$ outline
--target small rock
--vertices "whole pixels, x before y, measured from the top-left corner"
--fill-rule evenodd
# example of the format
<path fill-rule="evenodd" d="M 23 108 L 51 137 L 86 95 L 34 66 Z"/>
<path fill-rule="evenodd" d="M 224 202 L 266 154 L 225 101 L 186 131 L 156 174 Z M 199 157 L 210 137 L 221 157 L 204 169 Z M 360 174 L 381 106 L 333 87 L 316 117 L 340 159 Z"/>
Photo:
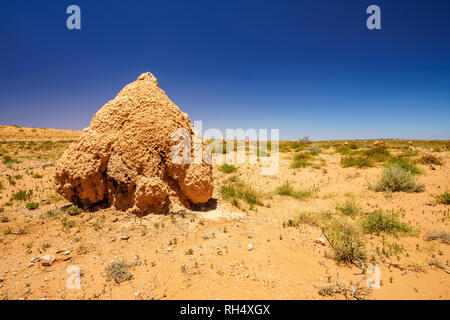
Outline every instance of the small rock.
<path fill-rule="evenodd" d="M 315 243 L 325 246 L 325 244 L 326 244 L 324 239 L 321 237 L 319 239 L 318 237 L 315 241 Z"/>
<path fill-rule="evenodd" d="M 167 250 L 168 251 L 170 252 L 172 249 L 171 247 L 168 247 Z"/>
<path fill-rule="evenodd" d="M 252 243 L 249 243 L 247 247 L 248 247 L 248 251 L 250 251 L 254 248 L 253 247 Z"/>
<path fill-rule="evenodd" d="M 42 266 L 51 266 L 55 260 L 54 256 L 53 256 L 49 254 L 43 255 L 45 256 L 40 257 L 40 261 Z"/>
<path fill-rule="evenodd" d="M 131 237 L 128 235 L 122 235 L 120 239 L 123 240 L 127 240 Z"/>

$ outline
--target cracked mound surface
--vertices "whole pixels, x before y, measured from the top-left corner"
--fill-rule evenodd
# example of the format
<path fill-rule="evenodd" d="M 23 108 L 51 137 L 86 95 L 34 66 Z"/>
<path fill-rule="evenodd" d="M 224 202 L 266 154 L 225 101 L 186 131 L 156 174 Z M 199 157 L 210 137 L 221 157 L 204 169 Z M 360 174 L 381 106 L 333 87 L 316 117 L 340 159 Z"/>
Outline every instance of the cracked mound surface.
<path fill-rule="evenodd" d="M 134 82 L 125 86 L 115 99 L 105 104 L 93 118 L 89 128 L 83 130 L 81 137 L 68 148 L 57 164 L 55 176 L 57 191 L 72 202 L 85 207 L 100 204 L 107 204 L 122 210 L 129 210 L 134 213 L 143 214 L 152 212 L 163 213 L 181 205 L 189 208 L 191 204 L 205 203 L 210 199 L 213 191 L 211 159 L 204 142 L 194 144 L 194 136 L 199 137 L 187 114 L 183 113 L 166 95 L 158 86 L 156 78 L 150 73 L 144 73 Z M 179 155 L 191 160 L 189 164 L 179 164 L 172 162 L 172 151 L 178 154 L 181 138 L 172 140 L 173 133 L 179 129 L 184 129 L 185 136 L 189 135 L 193 142 L 187 144 L 187 153 Z M 194 162 L 193 157 L 199 151 L 203 156 L 201 160 Z"/>

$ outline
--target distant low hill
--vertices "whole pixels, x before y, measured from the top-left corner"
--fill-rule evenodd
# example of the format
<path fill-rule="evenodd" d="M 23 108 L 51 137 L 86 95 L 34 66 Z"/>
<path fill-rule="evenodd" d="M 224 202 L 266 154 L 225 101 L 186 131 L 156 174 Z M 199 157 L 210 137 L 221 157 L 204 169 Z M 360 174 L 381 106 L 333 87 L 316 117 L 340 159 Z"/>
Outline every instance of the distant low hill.
<path fill-rule="evenodd" d="M 0 141 L 12 141 L 16 140 L 25 141 L 52 140 L 73 140 L 77 139 L 80 135 L 82 131 L 68 130 L 59 129 L 39 128 L 35 128 L 14 126 L 10 126 L 0 125 Z"/>

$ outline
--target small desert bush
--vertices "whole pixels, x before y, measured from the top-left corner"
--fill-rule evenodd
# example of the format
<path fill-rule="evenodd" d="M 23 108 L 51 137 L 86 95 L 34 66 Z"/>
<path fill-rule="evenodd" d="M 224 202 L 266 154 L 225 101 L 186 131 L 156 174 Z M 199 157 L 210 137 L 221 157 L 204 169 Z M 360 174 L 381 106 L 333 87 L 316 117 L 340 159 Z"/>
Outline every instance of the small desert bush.
<path fill-rule="evenodd" d="M 339 262 L 350 263 L 356 260 L 359 261 L 363 261 L 367 259 L 367 256 L 365 250 L 365 243 L 363 235 L 358 225 L 348 218 L 346 219 L 335 219 L 324 228 L 324 232 L 336 253 L 336 260 Z"/>
<path fill-rule="evenodd" d="M 353 155 L 364 154 L 364 151 L 362 150 L 358 150 L 359 148 L 359 146 L 355 144 L 352 144 L 348 145 L 340 145 L 335 149 L 337 153 L 338 153 L 345 155 L 349 155 L 347 156 Z"/>
<path fill-rule="evenodd" d="M 352 166 L 361 168 L 368 167 L 372 167 L 373 165 L 371 161 L 368 158 L 359 156 L 361 157 L 347 157 L 341 160 L 341 165 L 343 168 L 352 167 Z"/>
<path fill-rule="evenodd" d="M 376 191 L 395 192 L 401 191 L 408 192 L 422 192 L 425 188 L 423 184 L 418 184 L 413 176 L 410 172 L 398 165 L 395 164 L 383 170 L 382 177 L 376 185 L 375 188 Z"/>
<path fill-rule="evenodd" d="M 42 202 L 45 204 L 52 204 L 52 203 L 60 201 L 64 199 L 62 196 L 56 193 L 50 195 Z"/>
<path fill-rule="evenodd" d="M 7 165 L 10 164 L 15 164 L 20 163 L 20 161 L 11 157 L 12 156 L 6 155 L 4 156 L 3 157 L 3 164 Z"/>
<path fill-rule="evenodd" d="M 4 188 L 3 184 L 0 180 L 0 190 L 1 192 Z"/>
<path fill-rule="evenodd" d="M 63 227 L 63 228 L 68 229 L 72 228 L 76 226 L 76 222 L 74 220 L 70 220 L 66 218 L 68 217 L 64 217 L 61 219 L 61 223 Z"/>
<path fill-rule="evenodd" d="M 9 218 L 7 216 L 3 215 L 1 216 L 0 217 L 0 222 L 4 223 L 9 222 Z"/>
<path fill-rule="evenodd" d="M 310 164 L 307 159 L 297 159 L 299 160 L 294 160 L 291 164 L 291 168 L 303 168 L 309 165 L 311 165 Z"/>
<path fill-rule="evenodd" d="M 228 164 L 224 164 L 218 168 L 221 172 L 228 173 L 232 173 L 236 171 L 237 171 L 238 168 L 233 165 Z"/>
<path fill-rule="evenodd" d="M 113 280 L 118 284 L 132 279 L 133 275 L 128 271 L 128 269 L 131 265 L 122 260 L 123 261 L 119 261 L 111 262 L 108 266 L 105 271 L 106 275 L 106 280 L 109 281 Z"/>
<path fill-rule="evenodd" d="M 58 210 L 54 211 L 52 210 L 47 211 L 45 214 L 44 214 L 40 216 L 41 219 L 48 218 L 56 218 L 60 216 L 61 216 L 62 212 Z"/>
<path fill-rule="evenodd" d="M 81 210 L 78 206 L 74 205 L 72 205 L 68 207 L 63 210 L 64 211 L 71 216 L 75 216 L 79 214 L 80 212 L 81 214 Z"/>
<path fill-rule="evenodd" d="M 377 146 L 379 147 L 374 147 L 364 151 L 364 155 L 365 155 L 369 158 L 374 161 L 381 162 L 383 162 L 389 159 L 391 155 L 388 149 L 384 146 Z"/>
<path fill-rule="evenodd" d="M 30 202 L 26 204 L 26 208 L 29 210 L 36 210 L 39 206 L 39 204 L 35 202 Z"/>
<path fill-rule="evenodd" d="M 342 204 L 339 204 L 336 206 L 336 210 L 341 213 L 348 216 L 355 216 L 362 211 L 361 210 L 361 209 L 355 201 L 347 200 L 346 202 Z"/>
<path fill-rule="evenodd" d="M 312 158 L 313 157 L 310 153 L 306 153 L 302 152 L 297 154 L 293 157 L 293 161 L 291 164 L 291 168 L 296 168 L 305 167 L 311 164 L 308 160 Z"/>
<path fill-rule="evenodd" d="M 321 228 L 326 237 L 336 252 L 335 259 L 339 262 L 349 263 L 355 260 L 361 261 L 366 259 L 365 244 L 364 235 L 359 224 L 358 224 L 348 217 L 334 215 L 330 210 L 318 213 L 312 212 L 301 212 L 295 220 L 289 220 L 282 225 L 286 227 L 296 227 L 302 224 L 307 224 Z"/>
<path fill-rule="evenodd" d="M 389 161 L 387 165 L 388 167 L 397 166 L 411 173 L 412 174 L 421 174 L 422 170 L 407 159 L 403 157 L 394 157 Z"/>
<path fill-rule="evenodd" d="M 230 200 L 234 205 L 238 205 L 238 200 L 243 200 L 252 207 L 257 204 L 261 204 L 260 195 L 252 188 L 241 181 L 235 182 L 229 182 L 221 187 L 221 191 L 222 197 L 226 200 Z"/>
<path fill-rule="evenodd" d="M 293 197 L 299 200 L 303 200 L 307 198 L 309 198 L 313 196 L 313 192 L 309 190 L 296 190 L 290 185 L 289 181 L 287 181 L 279 187 L 277 188 L 276 192 L 280 195 Z"/>
<path fill-rule="evenodd" d="M 14 177 L 13 177 L 9 175 L 7 175 L 7 178 L 10 185 L 14 186 L 16 185 L 16 181 L 15 181 Z"/>
<path fill-rule="evenodd" d="M 375 234 L 386 233 L 392 235 L 405 234 L 413 232 L 413 228 L 408 224 L 400 221 L 397 213 L 392 211 L 386 213 L 381 210 L 378 210 L 369 214 L 361 221 L 361 225 L 365 232 Z"/>
<path fill-rule="evenodd" d="M 23 190 L 19 190 L 19 191 L 13 194 L 10 200 L 11 201 L 17 200 L 21 201 L 25 201 L 30 200 L 33 193 L 32 190 L 27 190 L 29 191 Z"/>
<path fill-rule="evenodd" d="M 422 164 L 429 164 L 442 165 L 442 163 L 441 159 L 433 155 L 429 154 L 424 154 L 426 155 L 422 155 L 417 161 Z"/>
<path fill-rule="evenodd" d="M 450 204 L 450 193 L 449 191 L 445 191 L 445 192 L 435 197 L 437 203 L 448 205 Z"/>
<path fill-rule="evenodd" d="M 411 157 L 416 156 L 418 155 L 418 151 L 411 148 L 409 148 L 405 150 L 402 154 L 403 157 Z"/>

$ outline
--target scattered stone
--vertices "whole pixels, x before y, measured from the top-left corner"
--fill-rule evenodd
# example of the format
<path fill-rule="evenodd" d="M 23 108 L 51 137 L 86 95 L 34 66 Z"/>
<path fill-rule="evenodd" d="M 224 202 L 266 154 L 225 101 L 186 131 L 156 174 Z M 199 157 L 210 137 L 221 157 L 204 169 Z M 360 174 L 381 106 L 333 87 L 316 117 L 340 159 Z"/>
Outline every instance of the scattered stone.
<path fill-rule="evenodd" d="M 251 243 L 249 243 L 247 247 L 249 252 L 250 251 L 253 249 L 253 244 Z"/>
<path fill-rule="evenodd" d="M 51 266 L 55 260 L 54 256 L 49 254 L 45 254 L 47 255 L 44 255 L 39 258 L 42 266 Z"/>
<path fill-rule="evenodd" d="M 316 239 L 315 242 L 316 243 L 320 245 L 325 246 L 326 244 L 325 239 L 324 239 L 321 237 L 320 237 Z"/>
<path fill-rule="evenodd" d="M 123 240 L 127 240 L 131 237 L 128 235 L 122 235 L 120 239 Z"/>

